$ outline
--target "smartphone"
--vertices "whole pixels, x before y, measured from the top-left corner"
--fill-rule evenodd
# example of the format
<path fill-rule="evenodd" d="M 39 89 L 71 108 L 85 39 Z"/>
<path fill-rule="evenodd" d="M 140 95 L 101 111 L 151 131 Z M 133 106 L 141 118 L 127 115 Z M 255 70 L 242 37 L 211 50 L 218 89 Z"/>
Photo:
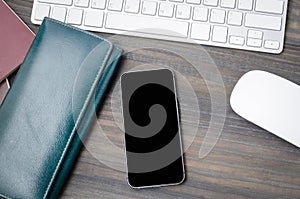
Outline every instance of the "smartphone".
<path fill-rule="evenodd" d="M 168 69 L 156 69 L 158 70 L 139 71 L 124 73 L 121 77 L 122 104 L 123 112 L 125 135 L 125 148 L 127 163 L 127 180 L 129 185 L 133 188 L 141 188 L 163 186 L 183 183 L 185 176 L 181 137 L 180 133 L 178 108 L 175 85 L 175 80 L 173 72 Z"/>

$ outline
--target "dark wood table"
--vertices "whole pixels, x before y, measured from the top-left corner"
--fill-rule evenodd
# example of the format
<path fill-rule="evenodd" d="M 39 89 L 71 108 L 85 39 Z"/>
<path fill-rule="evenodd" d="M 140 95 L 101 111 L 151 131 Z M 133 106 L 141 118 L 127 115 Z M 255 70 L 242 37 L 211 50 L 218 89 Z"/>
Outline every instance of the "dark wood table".
<path fill-rule="evenodd" d="M 216 113 L 212 112 L 210 97 L 205 79 L 195 75 L 195 71 L 187 61 L 169 52 L 164 51 L 158 48 L 140 49 L 124 54 L 123 58 L 106 98 L 104 105 L 98 113 L 98 119 L 107 137 L 117 147 L 119 152 L 123 150 L 123 135 L 112 117 L 112 89 L 117 82 L 120 74 L 136 65 L 147 64 L 162 64 L 175 67 L 191 84 L 195 90 L 199 101 L 201 118 L 198 126 L 199 130 L 185 154 L 186 180 L 182 185 L 140 190 L 134 190 L 129 187 L 126 181 L 126 173 L 117 169 L 125 165 L 124 156 L 115 157 L 111 151 L 105 150 L 101 144 L 101 138 L 98 131 L 91 132 L 88 137 L 68 180 L 62 189 L 60 196 L 64 198 L 300 198 L 300 149 L 286 142 L 236 115 L 232 110 L 229 103 L 230 94 L 238 79 L 245 73 L 251 70 L 265 70 L 282 76 L 300 85 L 300 0 L 290 0 L 289 3 L 285 45 L 283 53 L 276 55 L 215 47 L 203 46 L 204 50 L 208 52 L 215 63 L 223 79 L 226 96 L 225 107 L 219 107 L 225 110 L 226 116 L 222 132 L 217 143 L 209 154 L 203 158 L 199 158 L 199 151 L 209 126 L 210 120 Z M 122 36 L 123 41 L 121 45 L 125 50 L 127 47 L 138 48 L 150 43 L 154 46 L 161 46 L 167 49 L 176 49 L 188 59 L 197 61 L 197 45 Z M 5 0 L 33 31 L 37 32 L 39 26 L 33 25 L 30 20 L 32 0 Z M 183 117 L 182 124 L 192 128 L 197 120 L 192 113 Z M 203 69 L 209 71 L 211 66 L 203 59 Z M 111 155 L 111 163 L 101 161 L 98 157 L 104 157 L 109 161 Z M 108 39 L 111 34 L 95 33 Z M 183 140 L 192 138 L 183 132 Z"/>

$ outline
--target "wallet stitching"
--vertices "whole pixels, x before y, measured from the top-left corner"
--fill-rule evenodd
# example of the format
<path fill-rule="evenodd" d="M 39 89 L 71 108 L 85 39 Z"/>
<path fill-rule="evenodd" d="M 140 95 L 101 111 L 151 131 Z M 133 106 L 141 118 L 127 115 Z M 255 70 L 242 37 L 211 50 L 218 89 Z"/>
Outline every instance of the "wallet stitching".
<path fill-rule="evenodd" d="M 110 53 L 110 50 L 112 45 L 109 42 L 110 46 L 110 47 L 107 53 L 106 54 L 105 58 L 102 63 L 101 67 L 100 67 L 98 72 L 92 85 L 87 96 L 83 106 L 77 119 L 74 126 L 70 136 L 69 137 L 64 149 L 59 160 L 53 173 L 50 181 L 48 185 L 45 193 L 43 197 L 44 199 L 48 193 L 49 190 L 51 186 L 58 169 L 61 164 L 62 159 L 63 159 L 69 145 L 72 138 L 73 138 L 75 130 L 79 123 L 79 121 L 88 102 L 90 98 L 91 94 L 95 87 L 95 84 L 101 73 L 101 70 L 100 70 L 104 65 L 105 64 L 108 57 Z"/>
<path fill-rule="evenodd" d="M 108 43 L 109 44 L 109 48 L 100 67 L 92 85 L 87 96 L 83 106 L 77 119 L 76 120 L 75 124 L 66 144 L 64 149 L 59 160 L 53 173 L 49 183 L 45 192 L 43 198 L 45 198 L 49 191 L 51 185 L 53 181 L 58 169 L 61 164 L 62 159 L 63 159 L 71 140 L 73 136 L 77 126 L 78 126 L 79 120 L 81 117 L 83 113 L 83 111 L 87 105 L 88 102 L 90 98 L 91 94 L 94 89 L 96 85 L 96 83 L 101 73 L 101 69 L 107 61 L 108 57 L 111 52 L 112 48 L 112 43 L 107 40 L 103 38 L 97 36 L 74 27 L 65 25 L 65 24 L 55 20 L 48 18 L 50 20 L 56 23 L 58 23 L 66 27 L 79 31 L 83 33 L 99 39 Z"/>
<path fill-rule="evenodd" d="M 0 196 L 5 198 L 6 199 L 13 199 L 11 198 L 10 197 L 0 193 Z"/>

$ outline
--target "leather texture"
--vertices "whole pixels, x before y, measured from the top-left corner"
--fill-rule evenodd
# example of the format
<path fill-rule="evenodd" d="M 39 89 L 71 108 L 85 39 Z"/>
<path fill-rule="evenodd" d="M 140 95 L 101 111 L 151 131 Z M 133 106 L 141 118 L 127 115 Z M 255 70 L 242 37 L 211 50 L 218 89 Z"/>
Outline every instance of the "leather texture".
<path fill-rule="evenodd" d="M 95 117 L 110 80 L 115 70 L 122 53 L 121 49 L 114 47 L 112 43 L 92 34 L 48 18 L 45 18 L 8 94 L 0 108 L 0 198 L 56 198 L 71 168 L 82 145 L 81 139 L 85 136 L 91 123 Z"/>

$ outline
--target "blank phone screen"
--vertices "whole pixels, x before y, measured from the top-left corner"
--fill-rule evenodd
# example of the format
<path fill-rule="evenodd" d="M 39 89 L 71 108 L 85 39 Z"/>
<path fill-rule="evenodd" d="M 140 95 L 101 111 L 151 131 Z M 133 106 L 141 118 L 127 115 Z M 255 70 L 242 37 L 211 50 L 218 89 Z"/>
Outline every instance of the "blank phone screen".
<path fill-rule="evenodd" d="M 161 69 L 157 70 L 132 72 L 123 74 L 121 78 L 122 101 L 125 133 L 125 142 L 127 162 L 128 178 L 128 182 L 130 186 L 137 188 L 166 185 L 181 183 L 184 179 L 184 171 L 183 158 L 180 133 L 177 101 L 175 89 L 174 77 L 172 72 L 168 69 Z"/>

